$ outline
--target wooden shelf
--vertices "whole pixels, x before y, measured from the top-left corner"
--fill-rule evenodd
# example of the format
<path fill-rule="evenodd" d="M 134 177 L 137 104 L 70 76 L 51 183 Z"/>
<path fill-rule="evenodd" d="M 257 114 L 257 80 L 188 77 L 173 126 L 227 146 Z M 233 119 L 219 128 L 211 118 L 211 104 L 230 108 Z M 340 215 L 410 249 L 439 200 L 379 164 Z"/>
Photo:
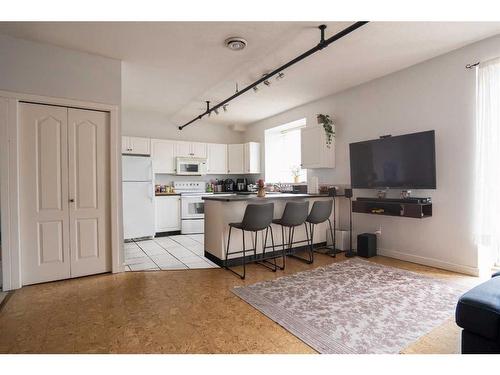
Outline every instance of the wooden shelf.
<path fill-rule="evenodd" d="M 373 200 L 356 200 L 352 202 L 352 211 L 356 213 L 362 213 L 386 216 L 394 216 L 414 218 L 424 218 L 432 216 L 432 203 L 414 203 L 388 202 L 374 198 Z"/>

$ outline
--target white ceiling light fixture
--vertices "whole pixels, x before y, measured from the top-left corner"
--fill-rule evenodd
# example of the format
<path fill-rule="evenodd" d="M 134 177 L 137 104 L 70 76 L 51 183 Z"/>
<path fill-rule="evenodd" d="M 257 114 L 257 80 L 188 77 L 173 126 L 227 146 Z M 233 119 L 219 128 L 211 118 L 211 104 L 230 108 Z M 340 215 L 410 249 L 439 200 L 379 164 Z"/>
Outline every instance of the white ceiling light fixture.
<path fill-rule="evenodd" d="M 240 51 L 244 49 L 247 45 L 247 41 L 244 39 L 240 37 L 231 37 L 225 40 L 225 46 L 231 50 L 234 51 Z"/>

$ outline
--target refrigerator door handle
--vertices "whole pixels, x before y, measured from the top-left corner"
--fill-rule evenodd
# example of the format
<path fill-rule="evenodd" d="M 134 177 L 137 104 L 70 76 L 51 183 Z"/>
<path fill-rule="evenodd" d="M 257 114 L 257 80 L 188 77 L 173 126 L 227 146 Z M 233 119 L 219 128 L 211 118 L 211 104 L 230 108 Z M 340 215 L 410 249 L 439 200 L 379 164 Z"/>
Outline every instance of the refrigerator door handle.
<path fill-rule="evenodd" d="M 154 190 L 154 186 L 153 182 L 150 183 L 149 196 L 150 200 L 152 201 L 154 200 L 154 196 L 153 192 Z"/>

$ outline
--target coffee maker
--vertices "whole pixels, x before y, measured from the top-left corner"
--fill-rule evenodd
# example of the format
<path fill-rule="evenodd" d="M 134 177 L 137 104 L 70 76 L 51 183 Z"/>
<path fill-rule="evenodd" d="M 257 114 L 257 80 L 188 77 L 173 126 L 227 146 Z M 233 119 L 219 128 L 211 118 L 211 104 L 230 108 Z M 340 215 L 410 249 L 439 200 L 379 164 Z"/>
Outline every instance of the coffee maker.
<path fill-rule="evenodd" d="M 247 191 L 247 188 L 248 182 L 246 178 L 238 178 L 236 181 L 236 190 L 240 192 L 245 191 Z"/>
<path fill-rule="evenodd" d="M 233 192 L 235 188 L 235 184 L 233 180 L 231 179 L 226 179 L 224 182 L 224 187 L 226 192 Z"/>

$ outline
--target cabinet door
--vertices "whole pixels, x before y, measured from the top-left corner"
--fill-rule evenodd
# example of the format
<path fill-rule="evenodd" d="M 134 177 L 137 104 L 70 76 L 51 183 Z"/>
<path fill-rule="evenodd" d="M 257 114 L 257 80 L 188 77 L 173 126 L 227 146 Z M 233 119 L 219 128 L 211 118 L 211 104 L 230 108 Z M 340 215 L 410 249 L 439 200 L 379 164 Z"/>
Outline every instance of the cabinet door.
<path fill-rule="evenodd" d="M 176 144 L 176 156 L 179 157 L 192 157 L 191 144 L 192 143 L 187 142 L 177 141 Z"/>
<path fill-rule="evenodd" d="M 249 142 L 244 145 L 244 154 L 245 164 L 244 173 L 260 173 L 260 143 L 254 142 Z"/>
<path fill-rule="evenodd" d="M 191 156 L 198 158 L 207 158 L 207 144 L 205 143 L 193 142 L 195 143 L 191 143 Z"/>
<path fill-rule="evenodd" d="M 130 138 L 126 136 L 122 136 L 122 146 L 121 151 L 122 149 L 122 154 L 126 154 L 130 153 Z"/>
<path fill-rule="evenodd" d="M 306 127 L 301 129 L 301 168 L 319 168 L 321 165 L 321 156 L 323 145 L 322 147 L 323 139 L 322 134 L 323 130 L 322 127 L 314 126 Z"/>
<path fill-rule="evenodd" d="M 132 154 L 141 155 L 149 155 L 151 154 L 150 145 L 150 139 L 148 138 L 132 137 L 128 137 L 129 139 L 129 143 L 131 151 Z"/>
<path fill-rule="evenodd" d="M 157 233 L 161 232 L 174 231 L 180 230 L 181 226 L 180 211 L 180 196 L 156 196 L 155 199 L 155 227 Z"/>
<path fill-rule="evenodd" d="M 228 169 L 227 164 L 227 145 L 223 144 L 207 144 L 207 154 L 208 158 L 207 173 L 210 174 L 226 174 Z"/>
<path fill-rule="evenodd" d="M 227 174 L 240 174 L 244 173 L 244 144 L 228 144 L 228 169 Z"/>
<path fill-rule="evenodd" d="M 175 173 L 175 168 L 176 142 L 165 140 L 156 139 L 152 139 L 151 142 L 152 153 L 153 169 L 153 173 L 171 174 Z"/>

